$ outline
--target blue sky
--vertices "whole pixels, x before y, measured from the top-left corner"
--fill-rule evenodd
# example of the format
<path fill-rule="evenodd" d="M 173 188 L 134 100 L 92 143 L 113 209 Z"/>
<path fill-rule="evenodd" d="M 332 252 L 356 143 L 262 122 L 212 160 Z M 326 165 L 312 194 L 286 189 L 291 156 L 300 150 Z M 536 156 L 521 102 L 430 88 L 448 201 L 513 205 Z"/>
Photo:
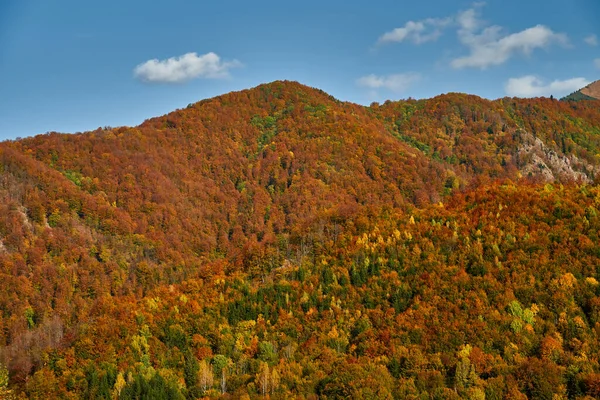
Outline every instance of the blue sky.
<path fill-rule="evenodd" d="M 286 2 L 278 1 L 169 1 L 107 0 L 92 2 L 65 0 L 0 0 L 0 140 L 33 135 L 49 131 L 80 132 L 103 126 L 137 125 L 149 117 L 160 115 L 202 99 L 280 79 L 287 79 L 318 87 L 340 99 L 363 104 L 387 99 L 424 98 L 451 91 L 473 93 L 484 97 L 564 95 L 600 77 L 600 3 L 596 0 L 490 0 L 482 2 L 436 0 L 359 2 L 350 0 Z"/>

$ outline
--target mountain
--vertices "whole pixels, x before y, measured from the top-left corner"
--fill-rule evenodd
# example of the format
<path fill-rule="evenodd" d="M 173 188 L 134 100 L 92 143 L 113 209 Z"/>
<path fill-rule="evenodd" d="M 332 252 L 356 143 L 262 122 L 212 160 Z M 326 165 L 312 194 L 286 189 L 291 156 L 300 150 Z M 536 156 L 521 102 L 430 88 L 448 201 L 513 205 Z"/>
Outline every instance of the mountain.
<path fill-rule="evenodd" d="M 572 93 L 561 100 L 570 100 L 574 101 L 585 100 L 600 100 L 600 81 L 596 81 L 591 83 L 585 87 L 577 91 Z"/>
<path fill-rule="evenodd" d="M 600 81 L 595 81 L 587 86 L 580 90 L 582 94 L 586 95 L 595 99 L 600 99 Z"/>
<path fill-rule="evenodd" d="M 597 396 L 600 392 L 598 325 L 600 200 L 600 109 L 595 102 L 561 102 L 550 99 L 502 99 L 491 101 L 455 92 L 424 100 L 391 101 L 366 107 L 337 100 L 320 90 L 294 82 L 280 81 L 198 102 L 135 127 L 106 128 L 72 135 L 55 133 L 0 144 L 0 359 L 0 377 L 8 370 L 11 384 L 0 387 L 29 397 L 74 398 L 197 398 L 205 396 L 296 398 L 417 398 L 428 393 L 440 397 L 537 398 Z"/>

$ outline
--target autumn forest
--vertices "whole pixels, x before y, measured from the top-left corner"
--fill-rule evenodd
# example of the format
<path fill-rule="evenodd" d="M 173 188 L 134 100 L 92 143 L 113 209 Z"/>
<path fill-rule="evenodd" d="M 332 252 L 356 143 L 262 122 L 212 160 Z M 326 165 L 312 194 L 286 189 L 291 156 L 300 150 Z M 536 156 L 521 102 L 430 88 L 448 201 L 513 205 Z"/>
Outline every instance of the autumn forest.
<path fill-rule="evenodd" d="M 488 100 L 456 92 L 422 100 L 389 101 L 367 107 L 339 101 L 322 91 L 293 82 L 279 81 L 202 101 L 134 127 L 104 128 L 77 134 L 50 133 L 0 144 L 0 398 L 13 399 L 458 399 L 600 399 L 600 100 L 562 101 L 548 98 Z"/>

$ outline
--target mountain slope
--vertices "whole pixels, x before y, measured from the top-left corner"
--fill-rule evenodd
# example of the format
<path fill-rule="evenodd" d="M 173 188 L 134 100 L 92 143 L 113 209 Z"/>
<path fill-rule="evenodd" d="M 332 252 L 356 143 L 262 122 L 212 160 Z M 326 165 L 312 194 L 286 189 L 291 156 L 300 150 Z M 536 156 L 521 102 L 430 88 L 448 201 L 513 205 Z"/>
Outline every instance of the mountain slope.
<path fill-rule="evenodd" d="M 600 81 L 595 81 L 587 86 L 580 90 L 583 94 L 593 98 L 596 99 L 600 99 Z"/>
<path fill-rule="evenodd" d="M 165 232 L 192 223 L 193 237 L 179 235 L 188 251 L 205 252 L 218 246 L 228 252 L 225 236 L 231 237 L 235 229 L 242 242 L 255 235 L 262 237 L 313 217 L 318 213 L 343 207 L 349 208 L 387 205 L 394 207 L 438 201 L 453 188 L 464 187 L 475 178 L 516 178 L 519 174 L 561 181 L 594 181 L 598 169 L 600 138 L 597 134 L 598 114 L 595 110 L 574 109 L 560 103 L 541 100 L 504 100 L 493 102 L 457 95 L 442 96 L 426 101 L 389 103 L 376 109 L 342 103 L 319 91 L 292 82 L 277 82 L 251 90 L 229 94 L 148 121 L 136 128 L 124 128 L 75 136 L 49 135 L 10 144 L 20 153 L 33 155 L 35 160 L 76 180 L 83 191 L 91 195 L 105 194 L 104 201 L 127 213 L 135 225 L 127 228 L 137 233 L 146 233 L 149 226 Z M 303 200 L 306 193 L 315 194 L 309 203 Z M 160 222 L 148 215 L 163 213 Z M 239 221 L 240 213 L 251 220 Z M 245 212 L 254 207 L 259 208 L 252 213 Z M 215 226 L 217 219 L 226 225 Z M 268 207 L 269 219 L 264 219 Z"/>
<path fill-rule="evenodd" d="M 269 319 L 302 325 L 293 315 L 322 320 L 341 299 L 366 313 L 388 313 L 398 321 L 418 313 L 405 308 L 408 288 L 383 289 L 386 281 L 370 277 L 399 275 L 411 280 L 446 276 L 442 265 L 454 265 L 458 274 L 469 273 L 469 287 L 486 291 L 485 275 L 506 283 L 506 271 L 497 263 L 523 267 L 509 284 L 522 305 L 544 304 L 544 322 L 565 314 L 586 317 L 585 333 L 575 337 L 595 349 L 597 337 L 591 327 L 596 318 L 592 299 L 558 307 L 542 293 L 528 294 L 523 282 L 542 273 L 544 283 L 570 272 L 579 282 L 565 288 L 565 297 L 573 296 L 585 277 L 599 278 L 588 266 L 598 264 L 595 232 L 597 191 L 587 189 L 600 177 L 600 109 L 595 102 L 572 103 L 543 99 L 504 99 L 490 101 L 462 94 L 446 94 L 431 99 L 388 102 L 367 107 L 341 102 L 321 91 L 293 82 L 277 82 L 205 100 L 131 128 L 124 127 L 70 135 L 54 133 L 0 144 L 0 277 L 8 289 L 0 290 L 0 361 L 9 366 L 12 381 L 32 393 L 36 384 L 56 381 L 56 387 L 75 396 L 91 397 L 89 390 L 114 390 L 118 371 L 139 381 L 123 381 L 132 391 L 159 377 L 153 384 L 199 396 L 194 378 L 183 368 L 221 354 L 235 364 L 238 387 L 256 396 L 262 362 L 274 369 L 287 343 L 274 338 L 285 331 L 301 349 L 293 367 L 308 370 L 305 383 L 293 382 L 292 371 L 282 396 L 319 394 L 334 397 L 341 384 L 327 381 L 327 361 L 310 366 L 317 352 L 351 364 L 359 361 L 363 371 L 389 371 L 380 376 L 428 383 L 415 366 L 406 377 L 382 358 L 390 348 L 390 341 L 362 345 L 350 325 L 337 327 L 340 337 L 353 337 L 355 348 L 336 342 L 323 348 L 308 332 L 294 337 L 290 326 L 270 326 Z M 433 355 L 440 350 L 420 342 L 405 325 L 405 338 L 429 356 L 425 370 L 452 381 L 459 344 L 446 337 L 447 362 L 437 361 Z M 579 239 L 572 255 L 562 247 L 546 251 L 548 228 L 559 226 L 563 245 L 569 236 Z M 551 330 L 549 321 L 526 342 L 520 357 L 538 357 L 533 348 Z M 371 335 L 384 338 L 399 327 L 374 314 L 367 323 L 376 325 Z M 502 331 L 489 330 L 493 345 L 477 344 L 490 357 L 500 356 Z M 446 319 L 452 299 L 444 285 L 436 289 L 447 297 L 429 316 Z M 210 321 L 245 343 L 239 349 L 204 322 L 192 322 L 184 318 Z M 471 214 L 480 216 L 462 223 L 471 232 L 458 243 L 449 228 Z M 514 298 L 490 294 L 489 318 Z M 497 230 L 493 217 L 512 203 L 519 204 Z M 425 341 L 436 340 L 441 333 L 421 328 Z M 527 208 L 535 208 L 536 225 L 529 230 Z M 457 336 L 468 335 L 468 319 L 455 328 Z M 406 244 L 395 248 L 386 238 L 399 235 Z M 567 191 L 555 193 L 546 182 L 567 185 Z M 539 262 L 526 264 L 523 252 L 535 253 Z M 548 264 L 542 260 L 559 256 L 564 265 Z M 419 230 L 404 226 L 415 215 Z M 364 248 L 364 233 L 377 241 Z M 446 213 L 439 203 L 459 204 Z M 106 383 L 92 382 L 92 374 L 101 374 Z M 258 340 L 276 347 L 259 350 Z M 513 189 L 498 193 L 498 182 Z M 123 320 L 116 335 L 113 318 Z M 563 225 L 562 218 L 576 218 L 576 223 Z M 576 358 L 575 345 L 564 349 Z M 343 288 L 325 294 L 334 283 Z M 512 370 L 510 379 L 525 379 Z M 163 371 L 154 376 L 147 367 Z"/>
<path fill-rule="evenodd" d="M 305 237 L 312 247 L 299 258 L 276 263 L 275 269 L 264 259 L 262 278 L 254 279 L 247 273 L 223 274 L 227 260 L 209 274 L 152 290 L 144 297 L 101 295 L 94 303 L 93 318 L 82 319 L 75 334 L 58 320 L 34 321 L 27 334 L 35 344 L 16 338 L 5 349 L 16 378 L 27 366 L 37 371 L 24 385 L 28 397 L 58 396 L 140 398 L 153 389 L 164 398 L 241 396 L 284 398 L 318 396 L 322 398 L 467 398 L 471 397 L 508 398 L 597 397 L 599 377 L 598 304 L 598 245 L 600 194 L 597 187 L 539 187 L 506 183 L 455 195 L 446 206 L 432 205 L 411 214 L 386 214 L 367 221 L 352 219 L 340 223 L 338 234 L 328 230 L 307 232 Z"/>
<path fill-rule="evenodd" d="M 600 81 L 595 81 L 583 88 L 569 95 L 561 100 L 571 100 L 575 101 L 584 100 L 600 100 Z"/>
<path fill-rule="evenodd" d="M 598 175 L 600 147 L 600 112 L 593 103 L 573 105 L 546 99 L 504 99 L 492 102 L 472 96 L 451 93 L 427 100 L 391 102 L 368 108 L 338 101 L 323 92 L 292 82 L 278 82 L 200 102 L 143 123 L 140 127 L 111 129 L 73 135 L 51 134 L 0 145 L 4 198 L 0 230 L 5 262 L 21 265 L 20 255 L 34 252 L 21 268 L 24 272 L 37 264 L 64 265 L 78 270 L 110 265 L 115 283 L 96 272 L 90 279 L 104 282 L 98 290 L 146 289 L 166 280 L 179 281 L 210 261 L 227 257 L 239 268 L 251 269 L 269 245 L 286 241 L 289 249 L 301 244 L 305 230 L 355 215 L 369 215 L 388 208 L 405 210 L 438 202 L 453 192 L 494 179 L 526 179 L 563 182 L 593 182 Z M 85 257 L 75 248 L 57 258 L 48 249 L 54 246 L 64 252 L 69 246 L 63 242 L 75 239 L 89 248 Z M 40 295 L 44 305 L 50 298 Z"/>

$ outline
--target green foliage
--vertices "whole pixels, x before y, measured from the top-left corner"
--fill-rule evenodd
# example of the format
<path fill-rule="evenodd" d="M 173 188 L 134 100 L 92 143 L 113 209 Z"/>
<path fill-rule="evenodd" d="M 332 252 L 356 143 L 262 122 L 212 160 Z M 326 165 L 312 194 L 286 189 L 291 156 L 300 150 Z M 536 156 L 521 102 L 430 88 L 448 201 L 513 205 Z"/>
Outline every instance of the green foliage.
<path fill-rule="evenodd" d="M 59 211 L 58 210 L 54 210 L 48 217 L 48 225 L 53 228 L 57 227 L 59 224 L 61 220 L 61 216 Z"/>
<path fill-rule="evenodd" d="M 594 98 L 584 94 L 580 91 L 576 91 L 560 99 L 562 101 L 578 101 L 593 100 L 597 100 Z"/>
<path fill-rule="evenodd" d="M 187 342 L 187 334 L 183 328 L 183 327 L 178 324 L 170 325 L 165 329 L 165 336 L 163 341 L 169 346 L 176 346 L 182 351 L 186 350 L 188 345 Z"/>
<path fill-rule="evenodd" d="M 403 134 L 399 134 L 398 137 L 399 139 L 413 147 L 421 151 L 425 154 L 429 155 L 431 151 L 431 147 L 425 143 L 419 141 L 413 137 L 408 135 Z"/>
<path fill-rule="evenodd" d="M 31 306 L 30 306 L 25 309 L 24 315 L 27 322 L 27 324 L 30 329 L 35 327 L 35 312 Z"/>
<path fill-rule="evenodd" d="M 263 361 L 270 365 L 274 365 L 278 362 L 278 357 L 275 348 L 271 342 L 261 342 L 259 345 L 259 350 L 258 359 Z"/>
<path fill-rule="evenodd" d="M 76 186 L 80 187 L 82 186 L 82 182 L 83 176 L 80 172 L 76 171 L 64 171 L 64 173 L 65 177 L 75 184 Z"/>
<path fill-rule="evenodd" d="M 317 118 L 324 117 L 326 112 L 327 112 L 327 106 L 324 104 L 319 104 L 315 106 L 309 105 L 305 106 L 305 110 L 312 116 Z"/>
<path fill-rule="evenodd" d="M 522 318 L 523 316 L 523 310 L 521 305 L 519 301 L 518 300 L 514 300 L 509 303 L 508 307 L 511 314 L 512 315 L 518 318 Z"/>
<path fill-rule="evenodd" d="M 218 376 L 222 374 L 224 369 L 225 369 L 229 366 L 230 362 L 230 361 L 226 356 L 219 354 L 215 356 L 214 355 L 212 362 L 215 373 Z"/>
<path fill-rule="evenodd" d="M 183 370 L 184 372 L 184 378 L 186 386 L 189 389 L 195 388 L 198 383 L 198 374 L 200 367 L 199 363 L 195 356 L 193 356 L 189 351 L 185 353 L 184 359 L 185 361 Z"/>
<path fill-rule="evenodd" d="M 523 321 L 531 325 L 535 324 L 534 323 L 534 321 L 535 315 L 533 311 L 529 309 L 524 309 L 522 317 Z"/>
<path fill-rule="evenodd" d="M 110 399 L 111 397 L 112 391 L 116 381 L 117 373 L 115 366 L 108 364 L 101 365 L 99 369 L 94 365 L 90 363 L 85 372 L 85 378 L 87 382 L 86 386 L 87 390 L 84 396 L 85 398 L 96 399 Z"/>
<path fill-rule="evenodd" d="M 138 374 L 133 377 L 133 379 L 121 392 L 119 399 L 124 400 L 184 400 L 185 398 L 181 392 L 171 383 L 167 382 L 160 374 L 155 374 L 148 380 L 142 374 Z"/>
<path fill-rule="evenodd" d="M 277 134 L 277 127 L 276 125 L 277 121 L 276 117 L 271 116 L 267 116 L 263 118 L 258 116 L 254 116 L 251 121 L 251 124 L 258 128 L 261 132 L 261 133 L 257 140 L 258 148 L 259 153 L 265 146 L 271 143 L 274 138 Z"/>
<path fill-rule="evenodd" d="M 521 332 L 523 325 L 523 323 L 521 319 L 516 319 L 518 318 L 512 320 L 511 325 L 510 325 L 513 332 L 517 334 Z"/>

